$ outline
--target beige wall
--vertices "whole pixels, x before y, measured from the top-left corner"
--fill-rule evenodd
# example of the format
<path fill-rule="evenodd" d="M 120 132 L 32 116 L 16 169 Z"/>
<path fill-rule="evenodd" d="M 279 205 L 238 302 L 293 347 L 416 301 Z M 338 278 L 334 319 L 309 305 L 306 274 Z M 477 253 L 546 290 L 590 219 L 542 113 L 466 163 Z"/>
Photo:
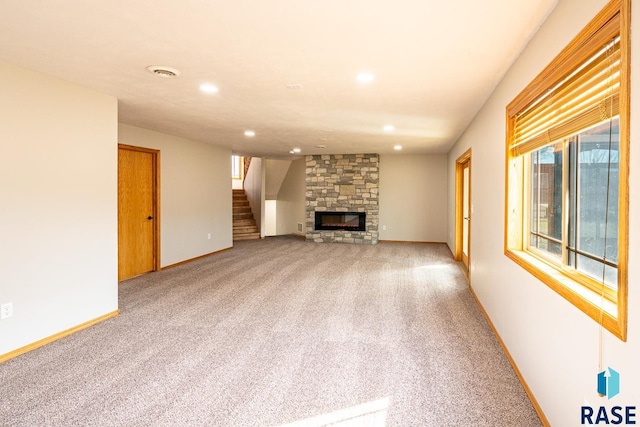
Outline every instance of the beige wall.
<path fill-rule="evenodd" d="M 447 221 L 446 200 L 447 158 L 446 154 L 436 155 L 380 155 L 380 240 L 445 242 Z M 277 235 L 297 233 L 297 222 L 305 223 L 305 163 L 303 159 L 293 161 L 278 193 L 277 214 Z M 388 230 L 382 231 L 382 225 L 386 225 Z"/>
<path fill-rule="evenodd" d="M 503 252 L 504 230 L 505 107 L 571 40 L 605 4 L 606 0 L 560 0 L 558 6 L 531 41 L 450 153 L 448 158 L 449 244 L 453 250 L 454 188 L 455 160 L 471 146 L 472 150 L 472 193 L 474 207 L 471 243 L 471 284 L 552 426 L 572 426 L 580 424 L 580 406 L 586 403 L 597 406 L 610 404 L 596 394 L 596 375 L 599 371 L 598 354 L 598 324 L 505 256 Z M 603 367 L 610 366 L 621 373 L 621 394 L 615 398 L 615 405 L 640 405 L 640 307 L 640 294 L 636 286 L 640 281 L 640 263 L 634 262 L 640 249 L 640 152 L 634 148 L 640 128 L 640 31 L 632 35 L 631 133 L 629 237 L 629 305 L 628 342 L 624 343 L 605 330 L 603 334 Z M 640 24 L 640 7 L 634 7 L 632 21 Z"/>
<path fill-rule="evenodd" d="M 380 156 L 380 240 L 391 240 L 425 242 L 445 242 L 447 225 L 447 154 L 421 155 L 409 155 L 389 154 Z"/>
<path fill-rule="evenodd" d="M 231 150 L 211 145 L 124 124 L 120 124 L 118 137 L 119 143 L 161 150 L 161 169 L 161 265 L 166 266 L 224 249 L 232 246 Z"/>
<path fill-rule="evenodd" d="M 291 160 L 264 159 L 265 167 L 265 200 L 276 200 L 281 186 L 291 164 Z"/>
<path fill-rule="evenodd" d="M 0 304 L 13 302 L 14 316 L 0 321 L 0 355 L 117 310 L 117 102 L 115 98 L 24 69 L 0 64 L 0 198 Z"/>
<path fill-rule="evenodd" d="M 291 164 L 279 190 L 277 197 L 277 205 L 276 218 L 277 222 L 276 231 L 277 235 L 293 234 L 304 235 L 305 213 L 305 195 L 306 189 L 305 178 L 305 170 L 306 168 L 304 159 L 299 159 L 291 162 Z M 297 223 L 303 223 L 303 231 L 298 233 L 297 229 Z"/>

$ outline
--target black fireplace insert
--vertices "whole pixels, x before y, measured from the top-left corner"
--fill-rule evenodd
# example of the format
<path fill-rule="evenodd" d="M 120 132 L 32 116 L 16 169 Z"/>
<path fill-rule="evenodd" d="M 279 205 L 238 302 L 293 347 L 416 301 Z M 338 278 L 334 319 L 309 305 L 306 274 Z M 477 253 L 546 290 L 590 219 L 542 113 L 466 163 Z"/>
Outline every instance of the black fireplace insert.
<path fill-rule="evenodd" d="M 362 212 L 339 212 L 317 211 L 315 213 L 315 230 L 336 230 L 359 231 L 366 231 L 366 213 Z"/>

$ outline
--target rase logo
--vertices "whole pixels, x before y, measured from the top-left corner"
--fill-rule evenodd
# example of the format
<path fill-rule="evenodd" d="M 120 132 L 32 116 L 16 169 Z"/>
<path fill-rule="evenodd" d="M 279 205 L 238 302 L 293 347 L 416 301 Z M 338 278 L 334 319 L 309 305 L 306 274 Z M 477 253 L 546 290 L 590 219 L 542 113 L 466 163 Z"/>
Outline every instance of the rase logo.
<path fill-rule="evenodd" d="M 621 424 L 628 425 L 635 425 L 636 406 L 614 406 L 609 409 L 605 406 L 601 406 L 597 408 L 590 406 L 581 406 L 581 425 L 597 425 L 601 424 L 606 425 L 617 425 Z M 608 398 L 607 400 L 611 399 L 620 393 L 620 373 L 609 367 L 597 375 L 597 391 L 600 396 Z"/>
<path fill-rule="evenodd" d="M 620 374 L 616 371 L 609 367 L 604 371 L 603 371 L 598 374 L 597 387 L 598 394 L 605 396 L 609 399 L 619 394 L 620 388 Z"/>

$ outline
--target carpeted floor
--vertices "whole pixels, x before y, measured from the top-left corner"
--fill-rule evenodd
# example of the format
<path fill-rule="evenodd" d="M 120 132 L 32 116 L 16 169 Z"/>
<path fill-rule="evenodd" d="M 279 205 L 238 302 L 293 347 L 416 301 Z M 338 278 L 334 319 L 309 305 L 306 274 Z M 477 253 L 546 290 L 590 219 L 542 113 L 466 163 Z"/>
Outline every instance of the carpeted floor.
<path fill-rule="evenodd" d="M 282 424 L 352 426 L 541 426 L 540 421 L 468 289 L 465 280 L 445 245 L 396 244 L 361 245 L 309 243 L 294 237 L 280 237 L 257 241 L 236 242 L 234 249 L 175 268 L 120 283 L 120 316 L 0 365 L 0 426 L 277 426 Z"/>

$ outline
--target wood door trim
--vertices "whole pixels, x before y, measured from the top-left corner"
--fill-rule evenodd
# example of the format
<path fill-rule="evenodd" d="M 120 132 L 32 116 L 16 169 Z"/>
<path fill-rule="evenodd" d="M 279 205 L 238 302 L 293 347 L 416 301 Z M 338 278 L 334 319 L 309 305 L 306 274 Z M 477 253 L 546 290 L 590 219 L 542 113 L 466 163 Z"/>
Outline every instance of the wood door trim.
<path fill-rule="evenodd" d="M 161 271 L 161 260 L 160 253 L 161 248 L 160 241 L 160 237 L 161 229 L 160 224 L 161 220 L 160 209 L 160 164 L 160 150 L 153 149 L 122 144 L 118 144 L 118 149 L 133 151 L 143 152 L 151 154 L 152 158 L 152 176 L 154 192 L 153 197 L 153 216 L 155 220 L 153 230 L 153 259 L 154 271 Z"/>
<path fill-rule="evenodd" d="M 464 166 L 468 161 L 469 167 L 469 204 L 471 204 L 471 149 L 469 149 L 456 160 L 455 183 L 455 232 L 454 259 L 457 261 L 462 261 L 463 229 L 463 176 Z M 468 240 L 469 246 L 470 249 L 471 237 L 471 223 L 469 226 Z M 468 258 L 470 264 L 471 256 L 469 249 Z"/>

